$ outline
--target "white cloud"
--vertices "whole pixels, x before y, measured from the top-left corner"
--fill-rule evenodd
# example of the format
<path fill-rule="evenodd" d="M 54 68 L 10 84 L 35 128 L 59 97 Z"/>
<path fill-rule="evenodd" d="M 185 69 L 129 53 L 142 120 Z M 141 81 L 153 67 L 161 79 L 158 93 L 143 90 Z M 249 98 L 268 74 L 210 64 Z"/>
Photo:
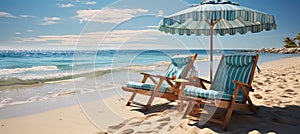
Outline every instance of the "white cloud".
<path fill-rule="evenodd" d="M 105 8 L 107 9 L 95 10 L 79 10 L 78 9 L 76 18 L 78 18 L 79 19 L 81 23 L 87 21 L 97 22 L 104 23 L 119 23 L 130 19 L 137 15 L 143 14 L 148 12 L 148 10 L 144 9 L 123 9 Z"/>
<path fill-rule="evenodd" d="M 29 33 L 35 32 L 34 31 L 30 29 L 26 31 L 28 32 Z"/>
<path fill-rule="evenodd" d="M 18 18 L 17 17 L 9 13 L 5 12 L 0 12 L 0 17 L 14 18 Z"/>
<path fill-rule="evenodd" d="M 19 32 L 14 33 L 17 35 L 21 35 L 23 33 Z"/>
<path fill-rule="evenodd" d="M 156 25 L 150 26 L 152 25 L 148 26 L 142 27 L 141 28 L 154 29 L 158 29 L 160 27 L 158 26 L 154 26 Z"/>
<path fill-rule="evenodd" d="M 57 24 L 59 20 L 62 20 L 60 18 L 56 17 L 44 17 L 43 20 L 45 22 L 38 24 L 41 25 L 48 25 Z"/>
<path fill-rule="evenodd" d="M 47 21 L 57 21 L 61 19 L 57 17 L 56 17 L 45 17 L 44 20 Z"/>
<path fill-rule="evenodd" d="M 74 5 L 70 3 L 66 4 L 57 4 L 58 7 L 63 8 L 67 8 L 74 7 Z"/>
<path fill-rule="evenodd" d="M 84 4 L 88 5 L 95 5 L 97 3 L 94 1 L 89 1 Z"/>
<path fill-rule="evenodd" d="M 98 46 L 100 43 L 101 47 L 103 47 L 118 48 L 123 45 L 125 44 L 132 48 L 138 48 L 139 45 L 144 44 L 144 45 L 154 43 L 159 43 L 159 42 L 155 40 L 160 36 L 166 36 L 167 34 L 160 32 L 157 30 L 149 29 L 145 29 L 147 30 L 115 30 L 109 33 L 105 32 L 96 32 L 86 33 L 79 35 L 48 35 L 26 38 L 22 38 L 16 42 L 21 43 L 51 43 L 55 42 L 56 45 L 67 46 L 71 46 L 78 45 L 79 47 L 92 46 Z M 141 45 L 140 48 L 145 47 L 145 46 Z"/>
<path fill-rule="evenodd" d="M 36 16 L 28 15 L 20 15 L 21 18 L 38 18 Z"/>

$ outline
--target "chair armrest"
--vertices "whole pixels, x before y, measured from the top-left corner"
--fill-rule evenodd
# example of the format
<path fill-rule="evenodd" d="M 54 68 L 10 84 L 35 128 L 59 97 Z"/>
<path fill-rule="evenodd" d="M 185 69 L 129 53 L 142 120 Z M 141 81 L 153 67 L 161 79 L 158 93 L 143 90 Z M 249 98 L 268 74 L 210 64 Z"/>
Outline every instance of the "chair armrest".
<path fill-rule="evenodd" d="M 205 79 L 199 77 L 193 76 L 192 79 L 196 79 L 200 81 L 201 82 L 202 82 L 206 83 L 211 84 L 211 81 L 209 81 Z"/>
<path fill-rule="evenodd" d="M 166 79 L 166 77 L 161 75 L 151 74 L 143 72 L 139 73 L 145 76 L 147 76 L 150 77 L 148 76 L 154 77 Z"/>
<path fill-rule="evenodd" d="M 162 75 L 152 74 L 147 73 L 143 72 L 139 74 L 150 76 L 159 78 L 164 79 L 170 79 L 172 78 L 168 78 Z"/>
<path fill-rule="evenodd" d="M 180 83 L 187 83 L 191 81 L 184 79 L 176 79 L 172 81 Z"/>
<path fill-rule="evenodd" d="M 192 81 L 184 79 L 177 79 L 173 80 L 174 82 L 186 85 L 191 85 L 195 86 L 197 83 L 197 81 Z"/>
<path fill-rule="evenodd" d="M 234 80 L 232 82 L 235 84 L 249 88 L 250 89 L 248 90 L 253 92 L 254 90 L 251 85 L 238 81 Z"/>
<path fill-rule="evenodd" d="M 139 73 L 143 75 L 149 75 L 147 76 L 153 75 L 148 73 L 143 72 Z"/>

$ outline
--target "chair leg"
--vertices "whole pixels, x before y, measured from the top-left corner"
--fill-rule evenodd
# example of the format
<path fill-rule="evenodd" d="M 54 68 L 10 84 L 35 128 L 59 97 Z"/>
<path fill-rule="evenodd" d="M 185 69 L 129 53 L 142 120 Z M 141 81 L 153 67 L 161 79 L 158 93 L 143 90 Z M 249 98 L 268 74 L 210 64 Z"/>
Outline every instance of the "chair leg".
<path fill-rule="evenodd" d="M 145 109 L 148 110 L 150 108 L 153 101 L 155 97 L 156 93 L 155 94 L 154 90 L 150 98 L 145 106 Z"/>
<path fill-rule="evenodd" d="M 131 96 L 126 105 L 126 106 L 130 106 L 132 102 L 136 95 L 136 92 L 133 92 Z"/>
<path fill-rule="evenodd" d="M 233 110 L 234 109 L 228 109 L 227 113 L 226 114 L 225 120 L 223 126 L 223 130 L 226 130 L 227 128 L 227 126 L 231 118 L 231 117 Z"/>
<path fill-rule="evenodd" d="M 160 80 L 158 84 L 156 86 L 152 93 L 150 98 L 145 107 L 146 111 L 147 110 L 150 108 L 153 101 L 156 96 L 157 93 L 162 84 L 163 80 Z"/>
<path fill-rule="evenodd" d="M 248 101 L 250 107 L 253 113 L 256 113 L 257 108 L 252 102 L 250 98 L 248 97 L 249 98 Z"/>
<path fill-rule="evenodd" d="M 184 99 L 181 95 L 180 99 L 178 111 L 181 112 L 182 112 L 184 108 L 184 104 L 185 106 L 183 99 Z"/>
<path fill-rule="evenodd" d="M 227 128 L 227 126 L 230 121 L 231 117 L 234 107 L 233 105 L 235 104 L 231 105 L 230 107 L 227 111 L 223 125 L 223 130 L 226 130 Z"/>
<path fill-rule="evenodd" d="M 193 101 L 189 101 L 188 104 L 187 108 L 182 118 L 182 119 L 186 118 L 186 115 L 190 113 L 192 110 L 195 104 L 195 102 Z"/>
<path fill-rule="evenodd" d="M 245 88 L 243 87 L 242 86 L 242 90 L 245 95 L 245 97 L 248 102 L 248 104 L 253 113 L 255 113 L 257 109 L 256 105 L 255 107 L 254 104 L 253 105 L 252 101 L 248 95 Z"/>

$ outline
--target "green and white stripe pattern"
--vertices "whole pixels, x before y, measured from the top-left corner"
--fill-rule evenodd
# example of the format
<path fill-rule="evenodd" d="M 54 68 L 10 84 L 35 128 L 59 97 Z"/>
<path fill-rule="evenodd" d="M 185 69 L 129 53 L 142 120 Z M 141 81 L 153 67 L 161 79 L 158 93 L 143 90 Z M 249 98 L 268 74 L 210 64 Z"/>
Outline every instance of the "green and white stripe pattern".
<path fill-rule="evenodd" d="M 171 64 L 168 68 L 165 74 L 165 77 L 170 78 L 175 78 L 173 77 L 179 78 L 177 79 L 183 78 L 184 73 L 187 71 L 188 67 L 192 60 L 192 56 L 188 55 L 176 55 L 171 58 Z M 147 83 L 135 82 L 131 81 L 127 83 L 127 87 L 131 87 L 131 88 L 149 90 L 154 90 L 156 85 L 151 83 Z M 170 87 L 168 83 L 164 81 L 162 85 L 159 89 L 159 92 L 171 92 Z"/>
<path fill-rule="evenodd" d="M 127 87 L 129 87 L 137 89 L 152 90 L 154 90 L 156 86 L 156 85 L 151 83 L 147 83 L 135 82 L 131 81 L 127 83 Z M 171 88 L 170 87 L 168 83 L 167 82 L 163 82 L 162 86 L 159 88 L 159 92 L 165 93 L 166 92 L 172 93 L 171 92 L 173 91 L 169 89 Z"/>
<path fill-rule="evenodd" d="M 175 77 L 179 79 L 181 79 L 186 71 L 187 71 L 189 65 L 192 60 L 192 57 L 188 55 L 177 55 L 173 57 L 172 56 L 171 63 L 171 64 L 165 74 L 166 77 L 171 78 Z"/>
<path fill-rule="evenodd" d="M 206 2 L 202 2 L 202 4 L 190 7 L 182 11 L 176 13 L 172 15 L 166 17 L 160 22 L 160 26 L 159 30 L 164 32 L 173 34 L 177 33 L 180 35 L 185 35 L 183 34 L 189 35 L 193 34 L 200 35 L 210 35 L 210 25 L 205 20 L 211 21 L 210 20 L 216 21 L 220 19 L 220 20 L 214 27 L 214 34 L 218 34 L 223 35 L 228 34 L 233 35 L 237 33 L 244 34 L 250 31 L 253 33 L 262 32 L 260 31 L 266 30 L 268 31 L 272 29 L 276 29 L 277 25 L 276 25 L 274 16 L 258 11 L 231 3 L 230 1 L 210 1 Z"/>
<path fill-rule="evenodd" d="M 211 89 L 210 90 L 206 90 L 201 88 L 195 87 L 186 87 L 184 90 L 185 95 L 203 98 L 231 100 L 232 99 L 232 95 L 236 86 L 232 81 L 235 80 L 245 83 L 249 84 L 251 72 L 253 67 L 254 61 L 253 57 L 250 55 L 228 55 L 230 56 L 225 56 L 223 61 L 221 61 L 219 69 L 215 77 L 214 83 L 211 85 Z M 244 96 L 241 90 L 240 90 L 238 94 L 238 96 L 237 101 L 241 102 L 244 98 Z"/>

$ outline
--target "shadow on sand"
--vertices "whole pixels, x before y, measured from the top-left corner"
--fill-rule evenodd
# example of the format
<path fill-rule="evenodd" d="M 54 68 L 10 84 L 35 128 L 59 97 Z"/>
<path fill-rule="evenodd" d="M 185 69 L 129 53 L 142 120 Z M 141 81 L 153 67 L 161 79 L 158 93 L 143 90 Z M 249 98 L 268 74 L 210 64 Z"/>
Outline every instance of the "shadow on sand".
<path fill-rule="evenodd" d="M 259 108 L 255 114 L 248 114 L 243 112 L 235 111 L 232 116 L 231 120 L 227 128 L 227 131 L 223 131 L 221 126 L 209 122 L 203 125 L 199 125 L 199 121 L 193 120 L 197 122 L 189 125 L 191 126 L 195 126 L 201 129 L 205 128 L 209 128 L 216 132 L 217 133 L 241 133 L 250 132 L 254 130 L 255 130 L 260 133 L 266 133 L 270 132 L 281 133 L 299 133 L 300 129 L 300 107 L 298 106 L 293 105 L 289 105 L 285 107 L 274 107 L 258 106 L 258 109 Z M 225 111 L 223 110 L 218 110 L 214 115 L 215 118 L 216 116 L 220 118 L 220 115 L 225 116 Z"/>
<path fill-rule="evenodd" d="M 137 111 L 143 113 L 145 115 L 156 113 L 161 112 L 167 110 L 177 110 L 177 106 L 171 103 L 175 103 L 173 102 L 167 102 L 169 103 L 164 103 L 160 104 L 152 105 L 150 109 L 146 110 L 144 107 L 140 106 L 133 105 L 130 107 L 133 107 L 132 111 Z"/>
<path fill-rule="evenodd" d="M 275 107 L 257 106 L 259 108 L 255 114 L 251 114 L 240 111 L 234 111 L 230 122 L 227 128 L 227 131 L 223 131 L 221 126 L 219 125 L 208 122 L 203 125 L 199 125 L 199 118 L 195 118 L 195 116 L 200 117 L 200 113 L 193 113 L 189 117 L 190 121 L 195 122 L 187 125 L 199 127 L 201 129 L 208 128 L 212 130 L 217 133 L 242 133 L 254 131 L 254 130 L 260 133 L 266 133 L 270 132 L 281 133 L 298 133 L 300 130 L 300 107 L 295 105 L 289 105 L 284 107 Z M 158 113 L 167 110 L 177 111 L 177 106 L 172 105 L 172 102 L 156 105 L 151 106 L 150 110 L 145 110 L 144 108 L 139 106 L 135 106 L 131 111 L 138 111 L 146 115 Z M 214 118 L 224 118 L 225 114 L 225 110 L 219 108 L 214 115 Z"/>

